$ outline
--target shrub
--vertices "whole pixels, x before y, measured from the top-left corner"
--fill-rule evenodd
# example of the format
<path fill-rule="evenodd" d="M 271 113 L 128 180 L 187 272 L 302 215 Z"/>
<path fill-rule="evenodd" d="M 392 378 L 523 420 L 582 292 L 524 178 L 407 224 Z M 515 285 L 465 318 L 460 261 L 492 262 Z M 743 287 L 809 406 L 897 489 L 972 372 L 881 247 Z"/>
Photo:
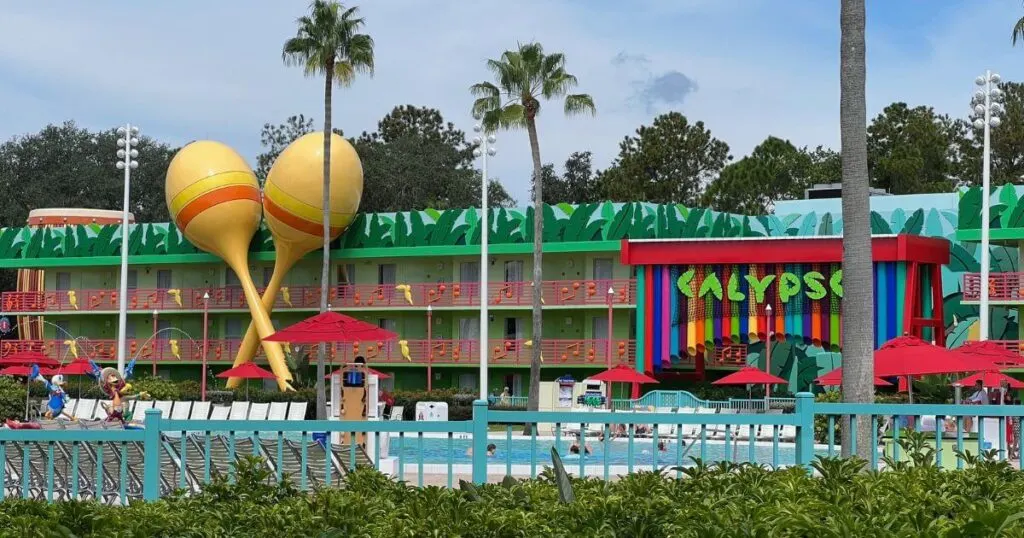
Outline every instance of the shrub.
<path fill-rule="evenodd" d="M 274 485 L 272 471 L 258 459 L 240 459 L 233 482 L 221 475 L 201 493 L 123 507 L 104 506 L 87 501 L 47 503 L 13 498 L 0 502 L 0 536 L 206 536 L 210 537 L 291 536 L 358 536 L 375 537 L 418 536 L 633 536 L 637 537 L 766 536 L 1019 536 L 1024 534 L 1024 475 L 1004 463 L 975 459 L 965 471 L 944 471 L 925 465 L 878 473 L 862 473 L 864 461 L 823 458 L 815 462 L 816 478 L 800 467 L 774 471 L 753 465 L 725 463 L 709 465 L 699 461 L 687 469 L 636 473 L 608 483 L 596 478 L 576 479 L 548 468 L 532 481 L 508 478 L 501 483 L 449 489 L 435 487 L 415 488 L 364 468 L 347 475 L 342 488 L 300 493 L 291 479 Z"/>

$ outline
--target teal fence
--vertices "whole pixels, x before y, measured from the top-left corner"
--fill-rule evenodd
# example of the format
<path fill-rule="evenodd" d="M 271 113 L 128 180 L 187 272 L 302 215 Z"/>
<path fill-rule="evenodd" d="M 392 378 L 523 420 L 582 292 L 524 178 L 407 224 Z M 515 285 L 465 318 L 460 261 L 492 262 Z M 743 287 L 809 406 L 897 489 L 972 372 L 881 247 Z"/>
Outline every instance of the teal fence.
<path fill-rule="evenodd" d="M 109 503 L 156 499 L 177 490 L 198 491 L 218 475 L 233 480 L 234 462 L 243 456 L 256 456 L 267 465 L 276 481 L 287 475 L 302 489 L 340 485 L 343 475 L 359 465 L 370 465 L 416 485 L 452 485 L 456 480 L 495 481 L 506 475 L 534 476 L 549 463 L 552 446 L 563 456 L 563 462 L 572 474 L 608 478 L 640 470 L 667 469 L 678 477 L 695 456 L 707 461 L 751 462 L 774 467 L 793 465 L 808 466 L 816 455 L 837 455 L 837 427 L 848 427 L 851 417 L 867 417 L 880 427 L 871 428 L 871 439 L 852 439 L 872 446 L 871 468 L 884 466 L 883 456 L 901 460 L 900 443 L 904 425 L 925 432 L 935 448 L 935 464 L 951 467 L 964 464 L 953 452 L 993 450 L 994 457 L 1007 460 L 1017 443 L 1007 425 L 1024 417 L 1024 406 L 912 405 L 816 403 L 808 392 L 796 396 L 792 411 L 662 405 L 657 412 L 617 411 L 534 412 L 490 409 L 487 401 L 474 402 L 472 420 L 433 422 L 374 421 L 368 422 L 260 420 L 170 420 L 154 409 L 146 410 L 143 430 L 106 429 L 103 423 L 83 423 L 70 430 L 51 422 L 42 430 L 0 430 L 0 497 L 15 496 L 44 500 L 93 499 Z M 520 433 L 524 422 L 536 425 L 527 436 Z M 822 438 L 815 440 L 815 418 Z"/>

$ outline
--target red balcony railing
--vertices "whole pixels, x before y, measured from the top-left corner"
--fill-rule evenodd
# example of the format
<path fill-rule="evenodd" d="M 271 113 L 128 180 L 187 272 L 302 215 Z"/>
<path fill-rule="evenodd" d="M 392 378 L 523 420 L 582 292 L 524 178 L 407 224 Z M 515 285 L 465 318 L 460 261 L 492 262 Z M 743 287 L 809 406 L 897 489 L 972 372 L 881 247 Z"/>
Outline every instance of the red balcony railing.
<path fill-rule="evenodd" d="M 400 341 L 341 344 L 328 348 L 331 362 L 348 362 L 361 355 L 371 364 L 479 364 L 479 340 L 423 339 L 405 341 L 404 347 Z M 542 342 L 542 354 L 546 365 L 579 365 L 592 364 L 596 367 L 604 367 L 608 361 L 608 339 L 549 339 Z M 128 339 L 129 356 L 137 356 L 143 362 L 155 360 L 161 362 L 186 361 L 200 361 L 202 357 L 202 341 L 184 339 L 158 339 L 147 343 L 142 339 Z M 495 366 L 529 365 L 531 349 L 522 340 L 490 339 L 489 344 L 489 362 Z M 51 357 L 59 359 L 69 356 L 69 346 L 60 340 L 0 340 L 0 357 L 21 351 L 40 351 Z M 80 340 L 76 345 L 77 356 L 100 361 L 110 361 L 116 357 L 117 340 Z M 240 343 L 240 339 L 209 339 L 208 362 L 221 363 L 233 361 Z M 632 363 L 635 352 L 635 342 L 631 340 L 613 340 L 611 345 L 612 365 Z M 311 351 L 307 349 L 288 348 L 295 353 Z M 315 360 L 316 353 L 314 348 L 310 354 L 310 360 Z"/>
<path fill-rule="evenodd" d="M 990 273 L 988 280 L 989 299 L 993 301 L 1024 301 L 1024 272 L 1006 272 L 1004 273 Z M 963 275 L 963 301 L 980 301 L 982 282 L 980 273 L 968 273 Z"/>
<path fill-rule="evenodd" d="M 457 283 L 425 283 L 374 285 L 370 284 L 340 285 L 329 289 L 329 301 L 334 308 L 406 308 L 411 306 L 458 307 L 480 306 L 479 283 Z M 110 289 L 72 290 L 33 292 L 3 292 L 0 297 L 3 312 L 11 313 L 30 312 L 72 312 L 76 311 L 115 312 L 119 305 L 118 291 Z M 201 310 L 204 306 L 204 293 L 210 293 L 209 308 L 215 310 L 246 310 L 247 306 L 242 289 L 238 287 L 210 288 L 139 289 L 129 290 L 128 309 L 132 311 L 164 311 Z M 636 291 L 635 280 L 610 280 L 545 281 L 542 286 L 545 305 L 634 305 Z M 532 304 L 532 284 L 528 282 L 491 282 L 488 287 L 488 303 L 493 305 L 526 306 Z M 291 286 L 282 288 L 275 299 L 275 309 L 315 309 L 319 307 L 321 289 L 316 286 Z"/>

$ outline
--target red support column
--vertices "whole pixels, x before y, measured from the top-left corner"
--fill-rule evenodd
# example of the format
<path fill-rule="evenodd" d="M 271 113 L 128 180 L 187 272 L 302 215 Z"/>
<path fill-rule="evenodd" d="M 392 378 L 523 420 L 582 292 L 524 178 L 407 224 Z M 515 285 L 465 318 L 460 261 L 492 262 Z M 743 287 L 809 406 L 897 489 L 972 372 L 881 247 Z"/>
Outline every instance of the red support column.
<path fill-rule="evenodd" d="M 915 316 L 915 312 L 919 309 L 922 296 L 918 280 L 919 274 L 919 268 L 917 262 L 912 261 L 907 264 L 907 270 L 904 303 L 904 317 L 902 331 L 903 334 L 908 334 L 920 337 L 920 332 L 913 322 Z"/>
<path fill-rule="evenodd" d="M 942 288 L 942 267 L 938 264 L 932 264 L 932 277 L 931 279 L 933 308 L 932 317 L 935 321 L 933 325 L 936 345 L 945 346 L 945 333 L 943 303 Z"/>

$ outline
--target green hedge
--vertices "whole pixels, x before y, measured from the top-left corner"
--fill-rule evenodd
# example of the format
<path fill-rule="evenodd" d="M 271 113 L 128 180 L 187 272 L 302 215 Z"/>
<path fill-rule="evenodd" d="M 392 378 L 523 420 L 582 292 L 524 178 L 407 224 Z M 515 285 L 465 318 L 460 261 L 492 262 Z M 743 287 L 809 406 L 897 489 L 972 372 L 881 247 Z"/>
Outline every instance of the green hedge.
<path fill-rule="evenodd" d="M 775 471 L 747 464 L 696 465 L 683 471 L 684 479 L 675 479 L 675 471 L 638 473 L 607 484 L 599 479 L 570 479 L 568 487 L 549 469 L 536 480 L 507 480 L 500 484 L 449 490 L 437 487 L 415 488 L 389 479 L 367 468 L 348 475 L 343 488 L 301 493 L 291 483 L 268 485 L 274 473 L 250 459 L 240 463 L 235 485 L 219 478 L 198 495 L 114 508 L 86 502 L 48 503 L 15 499 L 0 502 L 0 536 L 161 537 L 384 537 L 456 536 L 469 537 L 669 537 L 744 536 L 785 537 L 850 536 L 1021 536 L 1024 532 L 1024 475 L 1006 464 L 975 460 L 963 471 L 942 471 L 929 466 L 903 468 L 881 473 L 863 473 L 857 460 L 822 459 L 815 463 L 818 479 L 799 467 Z"/>

